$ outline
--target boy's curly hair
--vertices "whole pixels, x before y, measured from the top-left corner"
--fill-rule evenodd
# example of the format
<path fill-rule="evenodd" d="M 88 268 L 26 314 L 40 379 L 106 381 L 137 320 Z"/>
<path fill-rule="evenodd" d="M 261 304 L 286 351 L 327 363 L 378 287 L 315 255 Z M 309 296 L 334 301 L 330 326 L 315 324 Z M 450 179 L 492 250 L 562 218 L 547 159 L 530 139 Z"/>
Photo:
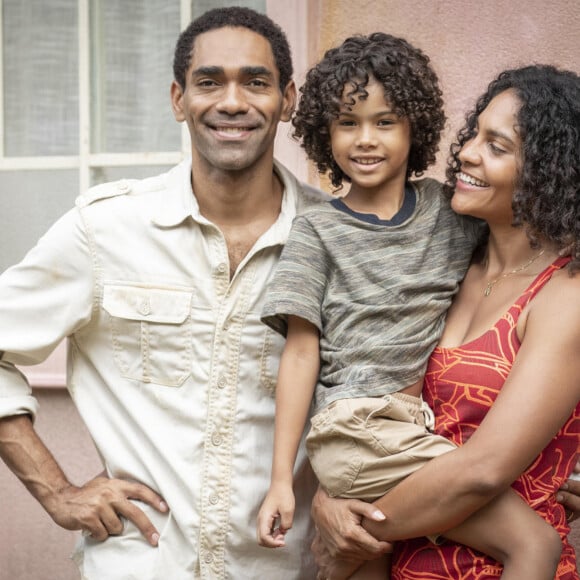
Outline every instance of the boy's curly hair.
<path fill-rule="evenodd" d="M 443 102 L 437 76 L 429 64 L 429 58 L 420 50 L 414 47 L 405 40 L 383 33 L 376 32 L 368 36 L 358 35 L 347 38 L 340 46 L 327 51 L 321 61 L 308 72 L 305 83 L 300 89 L 301 97 L 293 122 L 295 137 L 299 139 L 309 158 L 314 161 L 320 174 L 329 172 L 331 183 L 339 190 L 343 181 L 350 181 L 333 158 L 330 139 L 330 124 L 338 115 L 345 102 L 344 87 L 353 86 L 346 96 L 346 105 L 354 105 L 356 97 L 363 100 L 368 94 L 365 89 L 372 77 L 383 86 L 385 98 L 397 114 L 408 119 L 411 131 L 411 145 L 407 169 L 407 177 L 413 174 L 420 176 L 435 160 L 441 133 L 446 120 L 443 110 Z"/>
<path fill-rule="evenodd" d="M 580 76 L 574 72 L 562 70 L 550 65 L 532 65 L 504 71 L 490 83 L 485 93 L 478 99 L 474 110 L 467 114 L 465 126 L 458 133 L 457 142 L 452 144 L 446 176 L 448 189 L 453 192 L 457 174 L 461 166 L 458 156 L 464 144 L 476 135 L 477 119 L 494 97 L 507 90 L 513 90 L 521 103 L 517 116 L 517 130 L 521 140 L 520 163 L 512 203 L 514 220 L 512 225 L 519 227 L 524 226 L 533 247 L 538 247 L 542 239 L 552 243 L 560 252 L 573 256 L 569 271 L 576 272 L 580 269 Z"/>

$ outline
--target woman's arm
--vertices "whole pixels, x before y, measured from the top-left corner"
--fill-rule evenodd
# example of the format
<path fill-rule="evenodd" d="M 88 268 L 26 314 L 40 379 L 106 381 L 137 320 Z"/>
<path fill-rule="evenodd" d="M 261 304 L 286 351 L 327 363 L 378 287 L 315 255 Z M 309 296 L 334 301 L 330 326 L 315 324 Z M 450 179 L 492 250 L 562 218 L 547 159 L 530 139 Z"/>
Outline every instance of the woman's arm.
<path fill-rule="evenodd" d="M 533 301 L 528 316 L 523 341 L 509 376 L 495 402 L 481 425 L 465 445 L 433 460 L 374 503 L 387 516 L 383 522 L 365 521 L 365 528 L 381 540 L 396 540 L 445 531 L 455 526 L 507 488 L 529 465 L 554 436 L 570 415 L 580 399 L 580 312 L 580 277 L 571 278 L 564 273 L 551 281 Z"/>

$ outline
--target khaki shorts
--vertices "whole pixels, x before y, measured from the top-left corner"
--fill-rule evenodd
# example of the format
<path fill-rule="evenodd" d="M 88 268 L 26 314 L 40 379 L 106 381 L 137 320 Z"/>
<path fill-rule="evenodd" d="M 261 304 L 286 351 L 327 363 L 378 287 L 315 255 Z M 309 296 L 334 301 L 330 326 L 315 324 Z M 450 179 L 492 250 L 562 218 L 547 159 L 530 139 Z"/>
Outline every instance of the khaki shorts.
<path fill-rule="evenodd" d="M 425 415 L 432 417 L 432 410 L 419 398 L 401 393 L 396 393 L 380 398 L 354 398 L 335 401 L 311 419 L 311 429 L 306 440 L 307 451 L 313 468 L 321 485 L 329 495 L 372 501 L 382 496 L 406 477 L 423 466 L 428 460 L 455 449 L 455 445 L 446 439 L 430 432 L 426 426 Z"/>

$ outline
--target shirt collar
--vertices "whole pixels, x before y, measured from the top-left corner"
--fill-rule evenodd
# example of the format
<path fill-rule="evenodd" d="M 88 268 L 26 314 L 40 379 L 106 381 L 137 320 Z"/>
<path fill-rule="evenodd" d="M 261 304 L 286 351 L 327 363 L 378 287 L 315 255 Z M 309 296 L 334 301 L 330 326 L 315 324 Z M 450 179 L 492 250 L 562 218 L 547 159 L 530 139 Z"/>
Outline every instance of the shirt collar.
<path fill-rule="evenodd" d="M 166 174 L 165 186 L 167 191 L 153 211 L 152 222 L 158 226 L 167 228 L 177 226 L 190 217 L 196 222 L 207 225 L 212 224 L 200 212 L 198 203 L 191 186 L 191 159 L 188 158 L 175 167 Z M 281 181 L 283 186 L 283 194 L 280 214 L 275 222 L 262 238 L 260 245 L 268 246 L 272 245 L 285 244 L 300 201 L 300 194 L 302 186 L 293 174 L 279 162 L 274 159 L 274 170 Z"/>
<path fill-rule="evenodd" d="M 199 206 L 193 194 L 191 184 L 191 159 L 189 158 L 183 161 L 165 174 L 165 179 L 164 188 L 167 194 L 160 197 L 158 204 L 153 208 L 151 220 L 156 226 L 168 228 L 178 226 L 189 217 L 199 216 Z"/>

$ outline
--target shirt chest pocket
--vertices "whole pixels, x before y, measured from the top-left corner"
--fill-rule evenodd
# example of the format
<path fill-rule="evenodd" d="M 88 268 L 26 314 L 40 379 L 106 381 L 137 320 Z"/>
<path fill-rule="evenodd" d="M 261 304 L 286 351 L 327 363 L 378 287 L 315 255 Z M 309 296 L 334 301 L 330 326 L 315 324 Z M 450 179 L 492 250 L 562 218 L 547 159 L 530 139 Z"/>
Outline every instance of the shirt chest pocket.
<path fill-rule="evenodd" d="M 194 291 L 184 288 L 143 287 L 134 285 L 104 284 L 103 307 L 110 324 L 113 354 L 117 367 L 123 377 L 147 383 L 152 383 L 174 387 L 180 386 L 190 374 L 192 359 L 192 340 L 191 306 Z"/>

